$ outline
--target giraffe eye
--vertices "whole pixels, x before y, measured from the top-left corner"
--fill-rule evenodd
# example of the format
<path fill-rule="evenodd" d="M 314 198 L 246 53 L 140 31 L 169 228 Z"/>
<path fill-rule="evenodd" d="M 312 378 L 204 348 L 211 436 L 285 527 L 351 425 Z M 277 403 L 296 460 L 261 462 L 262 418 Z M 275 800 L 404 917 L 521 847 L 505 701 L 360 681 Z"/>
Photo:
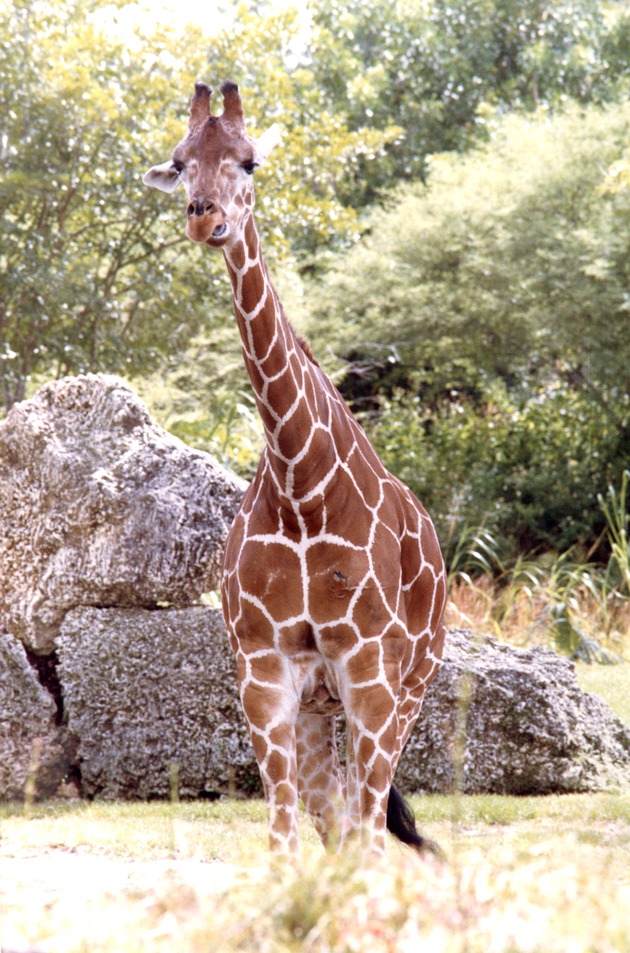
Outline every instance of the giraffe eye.
<path fill-rule="evenodd" d="M 173 161 L 172 165 L 175 171 L 180 176 L 184 169 L 184 165 L 182 162 L 178 161 Z"/>
<path fill-rule="evenodd" d="M 242 163 L 242 167 L 248 175 L 252 175 L 254 171 L 259 165 L 253 160 L 251 160 L 246 162 Z"/>

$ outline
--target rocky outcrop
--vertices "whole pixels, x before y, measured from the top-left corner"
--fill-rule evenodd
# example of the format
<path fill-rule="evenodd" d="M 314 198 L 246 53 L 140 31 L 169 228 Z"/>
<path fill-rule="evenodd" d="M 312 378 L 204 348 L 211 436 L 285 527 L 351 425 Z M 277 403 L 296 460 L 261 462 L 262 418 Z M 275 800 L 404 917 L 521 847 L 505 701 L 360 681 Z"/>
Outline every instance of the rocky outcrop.
<path fill-rule="evenodd" d="M 3 633 L 0 637 L 0 799 L 22 798 L 27 794 L 29 779 L 31 784 L 30 796 L 37 797 L 51 796 L 57 792 L 76 757 L 73 740 L 59 724 L 57 705 L 49 692 L 42 687 L 21 643 L 9 634 Z"/>
<path fill-rule="evenodd" d="M 87 375 L 47 384 L 31 399 L 14 406 L 0 427 L 0 623 L 39 655 L 53 652 L 64 615 L 76 606 L 155 606 L 162 602 L 192 605 L 202 593 L 216 588 L 225 537 L 237 509 L 244 485 L 224 471 L 207 453 L 195 452 L 154 424 L 135 394 L 116 377 Z"/>
<path fill-rule="evenodd" d="M 176 764 L 181 796 L 195 797 L 226 793 L 261 794 L 259 775 L 247 735 L 237 691 L 234 662 L 219 611 L 200 607 L 186 610 L 76 609 L 66 617 L 59 640 L 60 676 L 69 730 L 77 737 L 84 794 L 103 797 L 168 797 L 171 766 Z M 427 695 L 422 715 L 400 761 L 396 783 L 405 791 L 531 794 L 562 793 L 630 787 L 630 729 L 615 718 L 602 701 L 578 689 L 572 663 L 543 648 L 521 650 L 460 630 L 449 631 L 445 660 Z"/>
<path fill-rule="evenodd" d="M 521 650 L 463 630 L 449 630 L 444 661 L 427 694 L 421 716 L 402 757 L 396 779 L 406 791 L 446 792 L 458 789 L 466 793 L 537 794 L 581 792 L 630 787 L 630 728 L 617 719 L 603 701 L 581 690 L 576 681 L 573 663 L 544 648 Z"/>
<path fill-rule="evenodd" d="M 231 792 L 260 793 L 260 778 L 243 719 L 236 684 L 235 662 L 227 640 L 220 610 L 203 607 L 163 610 L 83 608 L 68 612 L 58 638 L 60 663 L 58 668 L 68 729 L 78 740 L 78 759 L 84 796 L 107 798 L 168 798 L 174 782 L 181 797 L 207 797 Z"/>

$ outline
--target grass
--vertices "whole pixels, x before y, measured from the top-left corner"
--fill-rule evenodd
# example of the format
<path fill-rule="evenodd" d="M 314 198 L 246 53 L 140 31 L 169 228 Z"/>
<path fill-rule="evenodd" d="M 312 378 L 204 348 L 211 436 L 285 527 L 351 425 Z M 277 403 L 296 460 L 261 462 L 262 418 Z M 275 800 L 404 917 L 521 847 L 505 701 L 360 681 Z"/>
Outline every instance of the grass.
<path fill-rule="evenodd" d="M 585 691 L 597 695 L 603 699 L 617 716 L 626 723 L 630 725 L 630 665 L 627 661 L 616 665 L 604 665 L 576 663 L 576 675 L 579 686 Z"/>
<path fill-rule="evenodd" d="M 608 556 L 605 565 L 589 562 L 592 552 L 580 554 L 577 548 L 558 554 L 522 555 L 507 563 L 502 560 L 500 542 L 485 529 L 462 532 L 450 561 L 447 622 L 494 634 L 499 638 L 523 647 L 540 644 L 553 646 L 559 651 L 579 660 L 613 664 L 630 658 L 630 470 L 623 473 L 620 488 L 609 486 L 606 496 L 597 497 L 604 519 Z"/>
<path fill-rule="evenodd" d="M 302 856 L 289 864 L 269 857 L 266 848 L 265 812 L 261 802 L 123 803 L 45 803 L 26 810 L 18 804 L 0 807 L 0 885 L 4 893 L 2 924 L 8 945 L 17 936 L 42 953 L 137 953 L 186 953 L 252 951 L 278 953 L 282 951 L 404 953 L 421 950 L 449 953 L 612 953 L 630 950 L 630 795 L 599 794 L 540 798 L 437 796 L 411 799 L 425 833 L 442 844 L 448 863 L 419 859 L 392 841 L 384 862 L 348 853 L 341 857 L 325 856 L 305 819 Z M 38 884 L 44 861 L 56 862 L 63 857 L 67 890 Z M 102 885 L 71 879 L 68 870 L 82 869 L 88 859 L 91 878 L 103 876 Z M 104 876 L 113 867 L 118 881 Z"/>
<path fill-rule="evenodd" d="M 223 800 L 215 802 L 184 802 L 172 805 L 167 803 L 52 801 L 34 805 L 29 811 L 20 805 L 0 805 L 0 847 L 2 856 L 9 857 L 60 849 L 77 854 L 86 851 L 93 854 L 127 860 L 140 860 L 184 857 L 206 861 L 219 860 L 230 863 L 241 859 L 247 851 L 264 852 L 267 846 L 264 803 L 260 801 Z"/>
<path fill-rule="evenodd" d="M 166 803 L 47 801 L 27 809 L 19 804 L 0 804 L 0 857 L 9 858 L 61 850 L 76 854 L 84 852 L 128 861 L 154 859 L 182 858 L 233 863 L 241 861 L 246 854 L 265 854 L 267 849 L 265 804 L 259 800 L 224 800 L 213 802 L 194 801 L 175 804 Z M 597 825 L 602 817 L 605 824 L 630 821 L 630 795 L 600 793 L 539 797 L 512 797 L 500 795 L 435 795 L 410 798 L 424 832 L 440 842 L 450 841 L 457 851 L 471 830 L 485 827 L 510 829 L 512 840 L 523 837 L 522 825 L 535 822 L 538 829 L 569 830 L 581 825 Z M 301 829 L 302 844 L 318 849 L 319 841 L 305 816 Z"/>
<path fill-rule="evenodd" d="M 536 585 L 532 584 L 531 578 L 510 573 L 499 579 L 488 573 L 475 577 L 453 578 L 450 584 L 446 618 L 448 626 L 469 628 L 478 632 L 485 632 L 521 648 L 530 648 L 536 645 L 549 646 L 568 656 L 575 651 L 579 661 L 582 646 L 593 646 L 589 661 L 630 661 L 630 600 L 624 600 L 613 608 L 601 598 L 597 599 L 585 581 L 594 582 L 585 572 L 579 580 L 577 568 L 562 584 L 567 586 L 573 581 L 576 587 L 572 590 L 555 588 L 553 576 L 540 566 L 534 565 Z"/>
<path fill-rule="evenodd" d="M 545 615 L 546 609 L 543 596 L 536 598 L 531 590 L 513 589 L 498 596 L 496 582 L 488 575 L 473 581 L 456 581 L 451 587 L 447 618 L 448 625 L 469 627 L 478 632 L 487 632 L 504 641 L 521 648 L 529 648 L 534 644 L 555 645 L 553 636 L 548 629 L 536 626 L 536 621 Z M 599 634 L 598 643 L 613 654 L 617 664 L 600 664 L 576 660 L 576 679 L 583 690 L 601 697 L 620 719 L 630 724 L 630 602 L 623 606 L 623 635 L 612 640 L 601 637 L 592 623 L 589 627 L 594 630 L 593 639 Z M 510 603 L 501 620 L 497 620 L 497 606 L 502 598 L 504 607 L 509 598 Z"/>

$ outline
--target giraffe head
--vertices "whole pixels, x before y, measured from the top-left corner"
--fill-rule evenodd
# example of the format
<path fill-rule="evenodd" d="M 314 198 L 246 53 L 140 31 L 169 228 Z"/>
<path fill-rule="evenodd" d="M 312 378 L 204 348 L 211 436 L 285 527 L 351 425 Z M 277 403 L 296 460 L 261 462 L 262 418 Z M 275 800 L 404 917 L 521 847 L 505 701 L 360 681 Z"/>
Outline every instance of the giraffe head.
<path fill-rule="evenodd" d="M 171 160 L 154 167 L 143 176 L 143 183 L 169 193 L 182 184 L 188 198 L 186 232 L 193 241 L 220 247 L 229 245 L 242 235 L 244 224 L 254 207 L 253 172 L 265 159 L 280 137 L 278 126 L 274 125 L 257 140 L 250 138 L 246 132 L 241 101 L 237 85 L 228 81 L 221 86 L 223 97 L 223 113 L 219 116 L 212 115 L 210 108 L 211 89 L 204 83 L 196 83 L 191 106 L 187 134 L 173 151 Z"/>

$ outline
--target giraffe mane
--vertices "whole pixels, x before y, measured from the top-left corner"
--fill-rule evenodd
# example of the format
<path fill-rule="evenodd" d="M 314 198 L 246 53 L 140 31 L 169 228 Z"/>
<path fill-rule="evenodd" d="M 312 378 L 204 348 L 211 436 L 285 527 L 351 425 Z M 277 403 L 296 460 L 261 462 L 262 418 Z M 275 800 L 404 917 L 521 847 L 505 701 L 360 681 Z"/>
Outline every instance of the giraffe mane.
<path fill-rule="evenodd" d="M 308 339 L 294 330 L 296 329 L 291 325 L 294 334 L 299 345 L 306 356 L 315 366 L 319 367 L 320 365 L 314 356 Z"/>
<path fill-rule="evenodd" d="M 276 301 L 283 318 L 289 326 L 290 330 L 299 346 L 311 363 L 317 367 L 321 367 L 313 353 L 309 342 L 306 336 L 298 332 L 290 320 L 288 319 L 281 302 L 276 297 Z"/>

